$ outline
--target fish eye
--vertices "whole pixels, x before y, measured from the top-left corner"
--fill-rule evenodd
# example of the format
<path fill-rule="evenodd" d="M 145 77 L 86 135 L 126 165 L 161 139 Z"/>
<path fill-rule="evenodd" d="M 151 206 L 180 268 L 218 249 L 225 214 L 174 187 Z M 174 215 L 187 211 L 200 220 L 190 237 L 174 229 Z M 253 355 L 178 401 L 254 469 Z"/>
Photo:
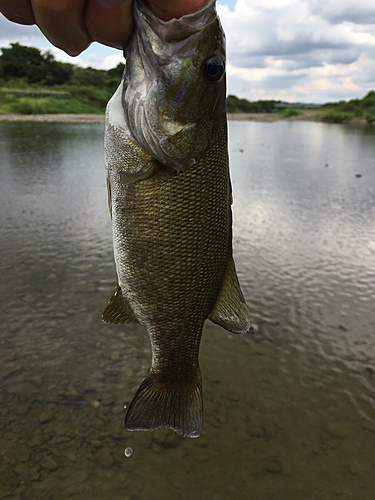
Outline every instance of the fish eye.
<path fill-rule="evenodd" d="M 223 60 L 217 56 L 212 56 L 207 59 L 204 65 L 204 74 L 205 78 L 211 82 L 218 82 L 221 78 L 224 73 L 225 69 L 225 65 Z"/>

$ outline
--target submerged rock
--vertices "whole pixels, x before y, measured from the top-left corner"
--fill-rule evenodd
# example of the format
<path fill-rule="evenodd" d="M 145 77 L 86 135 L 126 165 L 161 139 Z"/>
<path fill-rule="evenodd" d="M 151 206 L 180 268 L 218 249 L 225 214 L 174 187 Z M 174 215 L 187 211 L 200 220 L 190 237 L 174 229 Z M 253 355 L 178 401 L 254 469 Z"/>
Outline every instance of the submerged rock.
<path fill-rule="evenodd" d="M 29 475 L 30 470 L 28 466 L 28 465 L 23 463 L 16 466 L 15 465 L 14 472 L 16 472 L 18 474 L 23 476 L 24 477 L 28 477 Z"/>
<path fill-rule="evenodd" d="M 52 407 L 51 408 L 50 406 L 45 409 L 42 412 L 39 416 L 39 423 L 47 423 L 53 419 L 54 413 Z"/>
<path fill-rule="evenodd" d="M 178 437 L 180 436 L 174 432 L 172 432 L 168 429 L 162 429 L 157 433 L 155 433 L 154 439 L 154 443 L 163 447 L 164 448 L 176 448 L 180 443 L 182 438 Z"/>
<path fill-rule="evenodd" d="M 262 466 L 264 471 L 271 473 L 281 473 L 282 471 L 282 466 L 281 462 L 274 457 L 268 457 L 262 461 Z"/>
<path fill-rule="evenodd" d="M 255 425 L 257 426 L 251 426 L 246 429 L 246 432 L 249 436 L 257 438 L 262 438 L 266 437 L 266 432 L 264 427 L 259 425 Z"/>
<path fill-rule="evenodd" d="M 353 426 L 349 423 L 332 422 L 322 427 L 324 432 L 328 434 L 333 437 L 340 438 L 347 436 L 351 434 L 353 430 Z"/>
<path fill-rule="evenodd" d="M 44 468 L 51 470 L 55 470 L 59 467 L 58 466 L 54 459 L 51 457 L 47 455 L 45 456 L 44 456 L 40 462 L 40 465 Z"/>
<path fill-rule="evenodd" d="M 95 459 L 101 466 L 105 468 L 109 468 L 113 466 L 114 462 L 114 461 L 113 457 L 108 448 L 104 448 L 100 450 L 95 454 Z"/>
<path fill-rule="evenodd" d="M 39 436 L 36 436 L 29 441 L 28 444 L 29 447 L 34 447 L 38 446 L 38 447 L 42 444 L 44 440 L 42 435 L 37 435 Z"/>

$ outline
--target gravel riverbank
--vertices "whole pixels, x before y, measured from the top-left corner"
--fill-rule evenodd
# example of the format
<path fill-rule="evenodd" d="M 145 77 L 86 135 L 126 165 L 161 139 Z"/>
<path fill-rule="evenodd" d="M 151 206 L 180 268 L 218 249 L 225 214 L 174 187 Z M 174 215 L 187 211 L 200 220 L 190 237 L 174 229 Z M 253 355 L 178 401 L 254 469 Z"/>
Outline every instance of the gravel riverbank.
<path fill-rule="evenodd" d="M 20 121 L 25 122 L 29 121 L 36 122 L 49 122 L 72 123 L 104 123 L 104 115 L 98 114 L 99 115 L 91 114 L 44 114 L 30 115 L 10 114 L 8 115 L 0 115 L 0 122 L 15 122 Z"/>
<path fill-rule="evenodd" d="M 20 121 L 25 122 L 48 122 L 71 123 L 104 123 L 105 118 L 103 114 L 48 114 L 26 115 L 17 114 L 1 115 L 0 113 L 0 122 L 16 122 Z M 256 113 L 228 113 L 228 120 L 235 121 L 244 121 L 249 120 L 263 122 L 273 122 L 281 119 L 285 120 L 298 121 L 304 120 L 313 121 L 324 121 L 316 110 L 305 109 L 298 116 L 287 118 L 282 118 L 276 114 Z M 353 119 L 349 121 L 344 121 L 344 123 L 349 123 L 357 125 L 367 125 L 367 121 L 364 119 Z"/>

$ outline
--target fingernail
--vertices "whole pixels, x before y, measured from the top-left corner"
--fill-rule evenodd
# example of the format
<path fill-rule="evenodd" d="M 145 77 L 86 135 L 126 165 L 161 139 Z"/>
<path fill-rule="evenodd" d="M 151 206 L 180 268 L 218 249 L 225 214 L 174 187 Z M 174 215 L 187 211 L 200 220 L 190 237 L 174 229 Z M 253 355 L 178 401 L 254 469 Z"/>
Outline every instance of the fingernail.
<path fill-rule="evenodd" d="M 120 6 L 124 1 L 125 0 L 97 0 L 97 4 L 98 2 L 102 7 L 110 9 L 116 8 Z"/>

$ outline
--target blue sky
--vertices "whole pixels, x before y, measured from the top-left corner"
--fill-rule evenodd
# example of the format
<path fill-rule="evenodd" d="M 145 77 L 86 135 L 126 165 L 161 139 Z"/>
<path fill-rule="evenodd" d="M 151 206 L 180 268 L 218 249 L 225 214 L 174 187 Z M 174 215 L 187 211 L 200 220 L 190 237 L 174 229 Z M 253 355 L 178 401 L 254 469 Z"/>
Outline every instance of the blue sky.
<path fill-rule="evenodd" d="M 217 9 L 227 36 L 227 62 L 228 92 L 250 100 L 267 99 L 307 102 L 323 102 L 362 97 L 370 90 L 375 88 L 375 0 L 217 0 Z M 77 58 L 72 58 L 50 44 L 35 26 L 22 26 L 11 23 L 0 15 L 0 47 L 16 42 L 37 47 L 42 50 L 51 50 L 58 60 L 104 69 L 115 67 L 122 58 L 120 51 L 94 43 Z"/>

